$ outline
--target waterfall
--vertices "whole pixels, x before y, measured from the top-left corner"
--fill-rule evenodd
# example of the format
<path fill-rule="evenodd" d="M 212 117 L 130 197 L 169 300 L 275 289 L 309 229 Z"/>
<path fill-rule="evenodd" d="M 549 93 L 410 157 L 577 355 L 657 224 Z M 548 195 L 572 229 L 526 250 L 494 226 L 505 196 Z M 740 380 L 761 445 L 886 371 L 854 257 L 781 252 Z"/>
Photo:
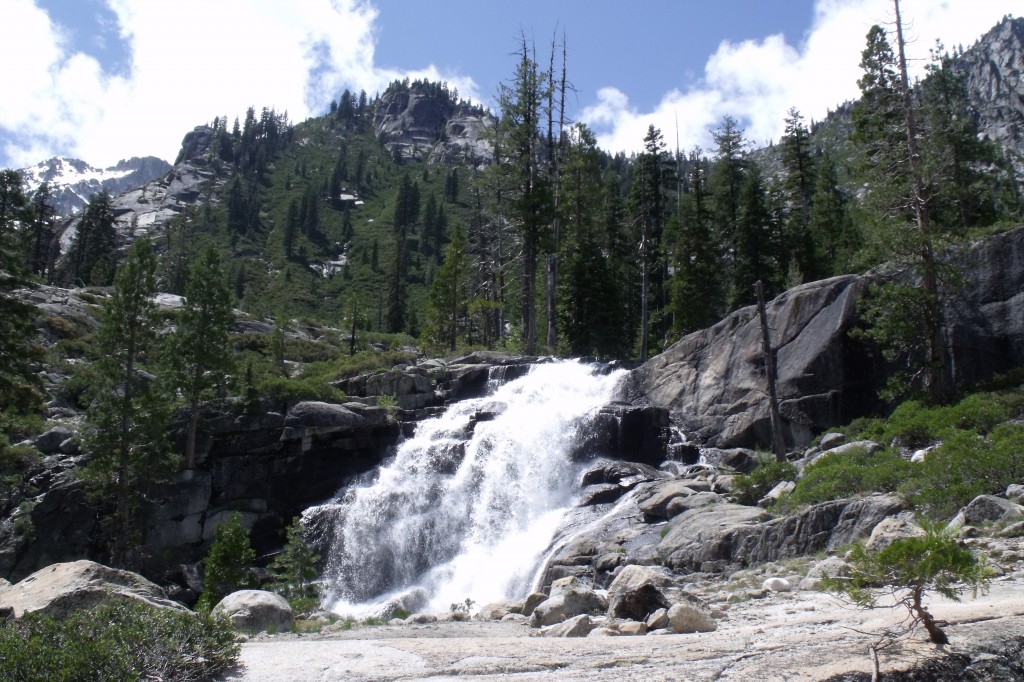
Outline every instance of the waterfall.
<path fill-rule="evenodd" d="M 609 402 L 624 371 L 603 375 L 588 365 L 565 361 L 537 365 L 521 378 L 493 388 L 490 396 L 456 403 L 439 416 L 419 423 L 414 435 L 400 445 L 393 459 L 377 471 L 374 480 L 344 490 L 333 505 L 334 539 L 325 575 L 327 586 L 326 606 L 339 613 L 365 613 L 398 594 L 416 593 L 429 611 L 440 612 L 469 598 L 481 605 L 498 599 L 523 597 L 529 591 L 534 569 L 573 502 L 582 466 L 570 456 L 579 431 L 603 404 Z"/>

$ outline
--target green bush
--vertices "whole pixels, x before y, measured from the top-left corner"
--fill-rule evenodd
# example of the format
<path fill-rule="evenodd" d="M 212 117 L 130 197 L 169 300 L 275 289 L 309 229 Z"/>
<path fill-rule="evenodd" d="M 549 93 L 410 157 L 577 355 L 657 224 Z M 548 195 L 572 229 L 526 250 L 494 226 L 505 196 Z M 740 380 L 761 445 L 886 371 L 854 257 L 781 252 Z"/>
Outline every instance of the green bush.
<path fill-rule="evenodd" d="M 77 610 L 61 621 L 37 614 L 29 614 L 0 626 L 0 679 L 12 681 L 59 680 L 67 682 L 105 680 L 201 680 L 210 679 L 235 665 L 239 651 L 234 633 L 226 621 L 201 614 L 153 608 L 140 602 L 131 601 L 100 606 L 94 610 Z"/>
<path fill-rule="evenodd" d="M 951 437 L 940 446 L 929 453 L 922 463 L 914 465 L 907 481 L 898 488 L 920 512 L 937 519 L 948 519 L 977 495 L 1001 493 L 1011 483 L 1018 483 L 1024 479 L 1024 427 L 1014 424 L 1004 424 L 996 427 L 985 436 L 970 432 L 961 432 Z"/>
<path fill-rule="evenodd" d="M 258 394 L 280 402 L 290 402 L 306 400 L 315 400 L 331 402 L 343 402 L 346 396 L 343 392 L 328 383 L 320 377 L 304 376 L 293 378 L 278 376 L 267 376 L 258 381 Z"/>
<path fill-rule="evenodd" d="M 787 461 L 777 461 L 773 457 L 761 459 L 753 471 L 748 474 L 736 476 L 733 482 L 735 495 L 739 503 L 753 506 L 779 483 L 785 481 L 795 481 L 798 474 L 797 468 L 791 463 Z"/>
<path fill-rule="evenodd" d="M 205 586 L 196 608 L 207 613 L 222 599 L 231 592 L 255 586 L 249 570 L 255 561 L 255 553 L 250 544 L 249 532 L 244 529 L 240 512 L 234 512 L 228 519 L 217 526 L 214 532 L 214 540 L 204 561 L 205 575 Z"/>
<path fill-rule="evenodd" d="M 862 448 L 843 453 L 825 454 L 807 467 L 789 497 L 789 502 L 793 504 L 811 504 L 871 492 L 894 492 L 910 474 L 914 465 L 903 459 L 894 450 L 885 450 L 872 454 Z"/>

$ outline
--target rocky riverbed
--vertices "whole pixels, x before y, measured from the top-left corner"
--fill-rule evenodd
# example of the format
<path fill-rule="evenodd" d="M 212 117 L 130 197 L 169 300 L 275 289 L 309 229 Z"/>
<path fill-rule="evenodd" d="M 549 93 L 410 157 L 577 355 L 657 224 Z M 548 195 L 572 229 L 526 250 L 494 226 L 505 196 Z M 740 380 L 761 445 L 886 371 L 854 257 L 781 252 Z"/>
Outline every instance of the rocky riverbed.
<path fill-rule="evenodd" d="M 833 596 L 816 591 L 764 592 L 752 589 L 744 600 L 720 603 L 717 632 L 636 637 L 545 638 L 524 623 L 487 621 L 451 622 L 390 626 L 357 626 L 346 630 L 327 628 L 318 633 L 259 635 L 242 644 L 241 666 L 223 680 L 262 682 L 291 680 L 368 682 L 429 679 L 630 681 L 657 680 L 780 680 L 869 679 L 868 645 L 876 632 L 899 623 L 906 613 L 891 609 L 859 610 L 845 605 Z M 924 632 L 916 632 L 880 655 L 883 675 L 941 659 L 947 676 L 933 668 L 913 679 L 1024 679 L 1024 661 L 1019 656 L 1024 633 L 1024 570 L 1023 566 L 993 581 L 988 592 L 956 603 L 937 597 L 928 601 L 932 613 L 946 622 L 951 643 L 942 650 L 927 642 Z M 725 586 L 711 582 L 701 589 L 711 598 Z"/>

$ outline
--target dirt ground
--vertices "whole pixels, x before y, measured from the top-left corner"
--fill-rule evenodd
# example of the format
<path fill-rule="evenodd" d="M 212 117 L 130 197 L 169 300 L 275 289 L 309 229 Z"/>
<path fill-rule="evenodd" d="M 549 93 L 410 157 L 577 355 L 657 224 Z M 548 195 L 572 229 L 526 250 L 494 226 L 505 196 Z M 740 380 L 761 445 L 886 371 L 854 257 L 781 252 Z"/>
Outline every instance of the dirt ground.
<path fill-rule="evenodd" d="M 364 626 L 334 633 L 261 635 L 243 644 L 240 669 L 222 679 L 254 682 L 343 680 L 357 682 L 404 680 L 571 680 L 601 682 L 684 680 L 818 680 L 849 671 L 869 672 L 868 646 L 872 633 L 898 622 L 905 614 L 884 608 L 865 612 L 842 605 L 835 597 L 819 592 L 774 593 L 728 606 L 715 633 L 630 637 L 549 638 L 530 636 L 534 631 L 525 624 L 475 621 L 395 626 Z M 972 599 L 969 593 L 959 604 L 935 597 L 928 601 L 932 614 L 948 623 L 949 652 L 966 651 L 983 643 L 1024 635 L 1024 574 L 1024 570 L 994 580 L 988 593 Z M 884 652 L 881 658 L 882 673 L 907 667 L 941 653 L 920 631 L 907 638 L 901 648 Z"/>

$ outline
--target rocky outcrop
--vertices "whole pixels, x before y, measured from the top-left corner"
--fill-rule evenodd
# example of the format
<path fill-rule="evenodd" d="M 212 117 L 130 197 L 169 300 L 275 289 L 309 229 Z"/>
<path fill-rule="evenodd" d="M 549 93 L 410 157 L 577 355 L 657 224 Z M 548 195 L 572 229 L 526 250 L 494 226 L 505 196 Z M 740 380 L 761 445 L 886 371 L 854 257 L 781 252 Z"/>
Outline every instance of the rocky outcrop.
<path fill-rule="evenodd" d="M 1024 18 L 1007 17 L 954 60 L 954 68 L 965 76 L 965 87 L 969 101 L 974 105 L 978 118 L 979 131 L 984 135 L 995 140 L 1008 150 L 1019 174 L 1024 174 L 1024 102 L 1021 98 L 1021 84 L 1024 71 Z"/>
<path fill-rule="evenodd" d="M 778 390 L 786 442 L 793 447 L 806 445 L 813 435 L 864 414 L 876 404 L 876 393 L 888 371 L 877 351 L 850 338 L 847 332 L 857 323 L 857 303 L 866 290 L 869 278 L 851 275 L 800 285 L 778 296 L 766 306 L 777 360 Z M 710 328 L 690 334 L 633 372 L 630 396 L 641 403 L 668 408 L 674 421 L 697 440 L 716 447 L 747 447 L 770 443 L 770 420 L 759 323 L 754 306 L 738 310 Z M 946 333 L 956 383 L 967 386 L 1024 363 L 1024 317 L 1018 313 L 1024 304 L 1024 228 L 1017 228 L 960 248 L 944 256 L 962 275 L 961 285 L 945 300 Z"/>
<path fill-rule="evenodd" d="M 878 523 L 904 509 L 906 504 L 892 495 L 878 495 L 863 498 L 843 499 L 818 504 L 791 515 L 772 520 L 760 509 L 729 504 L 715 505 L 687 511 L 669 522 L 669 530 L 658 546 L 658 552 L 668 566 L 681 570 L 723 571 L 730 568 L 813 554 L 820 551 L 833 551 L 855 540 L 867 538 Z"/>
<path fill-rule="evenodd" d="M 235 629 L 246 632 L 277 632 L 290 630 L 294 619 L 292 609 L 286 600 L 278 594 L 260 590 L 241 590 L 228 595 L 213 608 L 212 615 L 226 617 Z"/>
<path fill-rule="evenodd" d="M 153 607 L 184 610 L 183 606 L 170 600 L 161 588 L 140 575 L 130 572 L 111 568 L 86 560 L 53 564 L 30 575 L 13 585 L 0 587 L 0 609 L 7 607 L 12 608 L 16 618 L 28 612 L 38 612 L 54 618 L 63 618 L 74 610 L 92 608 L 102 603 L 131 600 L 145 603 Z"/>
<path fill-rule="evenodd" d="M 493 159 L 493 146 L 489 140 L 498 120 L 484 109 L 458 100 L 458 92 L 451 92 L 443 85 L 418 81 L 414 83 L 393 83 L 382 96 L 374 112 L 374 125 L 385 148 L 397 158 L 408 160 L 428 160 L 432 163 L 458 163 L 476 167 L 490 163 Z"/>

